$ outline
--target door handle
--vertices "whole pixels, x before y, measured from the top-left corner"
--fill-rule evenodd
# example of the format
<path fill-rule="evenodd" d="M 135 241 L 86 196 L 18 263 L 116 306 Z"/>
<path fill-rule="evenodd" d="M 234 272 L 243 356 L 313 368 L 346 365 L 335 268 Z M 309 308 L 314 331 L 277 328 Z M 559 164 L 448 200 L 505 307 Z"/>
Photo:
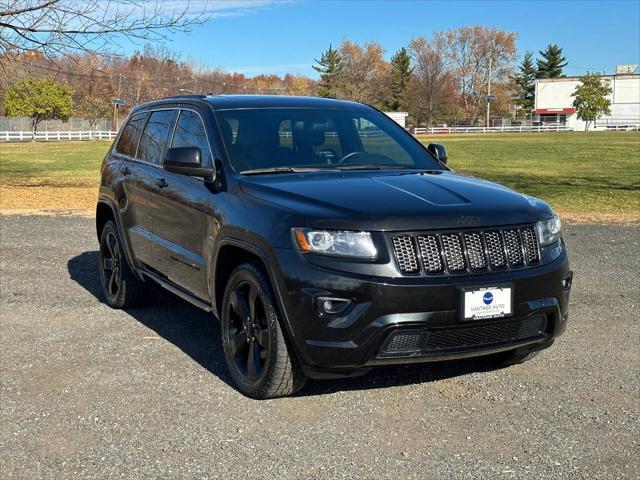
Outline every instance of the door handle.
<path fill-rule="evenodd" d="M 131 170 L 126 166 L 121 166 L 120 168 L 120 172 L 124 175 L 129 175 L 131 174 Z"/>
<path fill-rule="evenodd" d="M 155 181 L 156 185 L 160 188 L 164 188 L 168 187 L 169 184 L 168 183 L 165 179 L 161 178 L 163 179 L 158 179 Z"/>

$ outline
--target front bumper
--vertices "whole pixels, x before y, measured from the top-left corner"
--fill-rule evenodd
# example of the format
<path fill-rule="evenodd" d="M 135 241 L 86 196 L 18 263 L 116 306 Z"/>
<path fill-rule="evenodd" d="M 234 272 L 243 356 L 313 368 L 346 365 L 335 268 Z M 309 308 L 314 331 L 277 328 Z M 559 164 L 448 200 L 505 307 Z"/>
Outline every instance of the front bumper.
<path fill-rule="evenodd" d="M 278 249 L 277 253 L 281 274 L 278 287 L 290 336 L 307 375 L 320 378 L 360 374 L 377 365 L 436 361 L 478 356 L 509 350 L 537 350 L 548 347 L 566 329 L 571 274 L 565 249 L 553 262 L 533 268 L 481 275 L 430 278 L 402 277 L 390 278 L 358 274 L 349 274 L 320 266 L 296 250 Z M 492 286 L 505 283 L 513 286 L 513 315 L 501 319 L 465 321 L 459 318 L 461 288 Z M 351 299 L 354 305 L 341 317 L 318 313 L 317 297 L 333 297 Z M 405 335 L 395 342 L 396 348 L 389 348 L 395 335 Z"/>

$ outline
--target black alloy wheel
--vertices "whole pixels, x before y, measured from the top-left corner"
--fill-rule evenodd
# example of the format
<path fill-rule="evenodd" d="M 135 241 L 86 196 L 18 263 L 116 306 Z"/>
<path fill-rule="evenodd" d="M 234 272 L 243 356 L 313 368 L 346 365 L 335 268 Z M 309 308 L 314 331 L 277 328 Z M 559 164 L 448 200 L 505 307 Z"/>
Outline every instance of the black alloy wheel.
<path fill-rule="evenodd" d="M 269 280 L 261 267 L 252 263 L 243 263 L 232 272 L 227 282 L 221 309 L 221 332 L 226 363 L 234 383 L 242 393 L 252 398 L 261 399 L 280 397 L 292 394 L 304 386 L 306 379 L 282 328 L 279 312 Z"/>
<path fill-rule="evenodd" d="M 105 233 L 103 244 L 101 246 L 100 255 L 101 275 L 104 288 L 106 295 L 113 298 L 117 297 L 122 283 L 122 275 L 120 265 L 122 259 L 122 255 L 118 239 L 113 231 L 110 230 Z"/>
<path fill-rule="evenodd" d="M 107 304 L 113 308 L 123 309 L 146 303 L 149 297 L 149 283 L 141 280 L 131 271 L 116 227 L 113 221 L 107 221 L 104 226 L 100 237 L 99 266 L 100 281 Z"/>
<path fill-rule="evenodd" d="M 262 300 L 259 296 L 257 287 L 246 281 L 235 286 L 228 305 L 229 325 L 229 346 L 237 369 L 248 381 L 253 382 L 264 372 L 264 367 L 268 357 L 270 342 L 269 327 L 266 317 L 265 309 Z"/>

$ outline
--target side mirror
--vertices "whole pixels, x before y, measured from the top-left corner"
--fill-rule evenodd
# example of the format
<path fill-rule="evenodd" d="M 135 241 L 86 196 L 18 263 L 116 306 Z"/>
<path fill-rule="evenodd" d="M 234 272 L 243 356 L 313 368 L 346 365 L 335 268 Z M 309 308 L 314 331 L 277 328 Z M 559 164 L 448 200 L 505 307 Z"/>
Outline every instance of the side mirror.
<path fill-rule="evenodd" d="M 163 166 L 164 169 L 170 172 L 191 176 L 203 177 L 206 181 L 213 181 L 215 178 L 215 172 L 214 168 L 208 167 L 203 167 L 202 162 L 202 156 L 200 148 L 196 147 L 173 147 L 166 150 Z"/>
<path fill-rule="evenodd" d="M 447 164 L 448 156 L 447 150 L 445 146 L 441 144 L 434 143 L 430 143 L 426 149 L 435 156 L 438 160 L 444 164 Z"/>

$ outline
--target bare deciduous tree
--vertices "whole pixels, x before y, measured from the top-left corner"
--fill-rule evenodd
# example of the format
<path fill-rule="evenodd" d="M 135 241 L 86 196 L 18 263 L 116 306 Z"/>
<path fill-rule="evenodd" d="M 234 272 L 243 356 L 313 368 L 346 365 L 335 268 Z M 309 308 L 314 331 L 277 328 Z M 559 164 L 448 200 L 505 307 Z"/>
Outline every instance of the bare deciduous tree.
<path fill-rule="evenodd" d="M 452 76 L 449 72 L 441 55 L 424 37 L 419 37 L 412 40 L 409 45 L 409 51 L 411 55 L 413 64 L 413 73 L 408 94 L 411 115 L 419 121 L 425 121 L 428 127 L 432 126 L 434 118 L 437 114 L 442 114 L 454 108 L 455 96 Z"/>
<path fill-rule="evenodd" d="M 105 52 L 118 44 L 123 39 L 134 39 L 144 41 L 162 41 L 171 32 L 188 30 L 190 26 L 203 22 L 211 15 L 206 2 L 200 1 L 169 2 L 162 0 L 0 0 L 0 55 L 10 52 L 20 53 L 31 50 L 38 50 L 50 58 L 81 52 Z"/>
<path fill-rule="evenodd" d="M 490 76 L 493 83 L 507 83 L 511 79 L 513 72 L 513 63 L 517 57 L 517 52 L 515 42 L 518 34 L 501 30 L 494 27 L 477 26 L 461 27 L 457 29 L 444 32 L 434 32 L 434 44 L 452 70 L 460 92 L 464 110 L 468 116 L 474 118 L 478 117 L 481 109 L 485 103 L 484 97 L 487 92 L 487 84 Z"/>

